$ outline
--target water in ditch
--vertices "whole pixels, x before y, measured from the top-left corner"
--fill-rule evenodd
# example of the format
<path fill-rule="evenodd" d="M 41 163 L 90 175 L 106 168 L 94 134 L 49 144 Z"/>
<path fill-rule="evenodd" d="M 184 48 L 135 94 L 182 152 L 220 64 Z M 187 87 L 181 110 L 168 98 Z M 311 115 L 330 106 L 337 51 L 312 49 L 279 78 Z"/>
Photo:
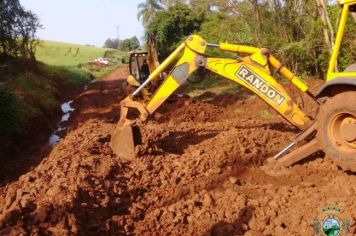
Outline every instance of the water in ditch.
<path fill-rule="evenodd" d="M 57 129 L 53 132 L 49 138 L 48 143 L 49 146 L 52 146 L 59 142 L 61 138 L 59 134 L 59 133 L 64 131 L 65 129 L 66 131 L 66 123 L 69 119 L 71 114 L 75 109 L 71 106 L 73 102 L 73 100 L 71 100 L 61 104 L 62 116 L 61 120 L 59 121 L 57 125 Z"/>

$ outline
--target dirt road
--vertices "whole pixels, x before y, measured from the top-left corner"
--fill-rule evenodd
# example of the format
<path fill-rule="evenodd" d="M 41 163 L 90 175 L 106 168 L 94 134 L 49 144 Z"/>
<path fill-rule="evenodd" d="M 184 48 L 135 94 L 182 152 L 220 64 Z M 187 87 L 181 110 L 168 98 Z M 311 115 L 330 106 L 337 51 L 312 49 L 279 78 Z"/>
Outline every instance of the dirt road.
<path fill-rule="evenodd" d="M 67 134 L 43 161 L 31 171 L 0 189 L 0 235 L 48 235 L 243 235 L 313 235 L 313 226 L 315 220 L 323 217 L 322 207 L 334 204 L 341 209 L 340 219 L 350 219 L 350 234 L 356 234 L 356 175 L 339 170 L 329 160 L 318 155 L 288 169 L 288 173 L 279 177 L 273 177 L 265 174 L 260 167 L 265 160 L 285 145 L 298 131 L 284 121 L 255 96 L 242 91 L 236 94 L 228 94 L 214 98 L 211 102 L 198 101 L 183 97 L 174 102 L 166 103 L 146 125 L 142 127 L 142 142 L 136 149 L 137 158 L 132 161 L 118 160 L 109 148 L 110 136 L 118 119 L 119 100 L 123 97 L 122 84 L 126 76 L 126 68 L 120 68 L 112 74 L 89 86 L 87 90 L 75 99 L 76 110 L 70 122 Z M 306 109 L 310 112 L 316 109 L 309 100 Z M 321 82 L 309 81 L 314 90 Z"/>

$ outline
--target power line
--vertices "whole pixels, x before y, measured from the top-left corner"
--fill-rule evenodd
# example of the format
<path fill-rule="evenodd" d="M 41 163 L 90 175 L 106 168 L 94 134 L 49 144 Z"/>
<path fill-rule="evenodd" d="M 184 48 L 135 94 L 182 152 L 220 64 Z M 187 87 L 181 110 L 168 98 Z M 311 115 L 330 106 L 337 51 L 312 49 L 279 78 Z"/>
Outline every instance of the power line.
<path fill-rule="evenodd" d="M 120 47 L 120 39 L 119 28 L 121 27 L 118 26 L 116 27 L 117 33 L 118 47 L 119 49 Z"/>

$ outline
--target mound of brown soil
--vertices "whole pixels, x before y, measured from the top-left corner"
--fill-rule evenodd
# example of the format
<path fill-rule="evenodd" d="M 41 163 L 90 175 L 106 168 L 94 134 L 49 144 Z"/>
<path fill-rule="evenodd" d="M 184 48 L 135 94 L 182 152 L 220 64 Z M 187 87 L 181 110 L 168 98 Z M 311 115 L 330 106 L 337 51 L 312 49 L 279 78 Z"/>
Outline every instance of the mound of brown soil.
<path fill-rule="evenodd" d="M 0 195 L 0 234 L 67 235 L 240 235 L 313 235 L 313 221 L 321 215 L 321 208 L 327 205 L 336 205 L 342 209 L 342 216 L 351 220 L 350 233 L 356 234 L 356 204 L 354 200 L 356 192 L 356 176 L 339 170 L 328 160 L 318 156 L 289 168 L 288 173 L 280 177 L 273 177 L 265 174 L 260 167 L 265 160 L 289 142 L 297 131 L 255 96 L 224 95 L 210 102 L 197 101 L 184 97 L 164 105 L 154 117 L 141 127 L 141 142 L 136 148 L 137 158 L 131 161 L 119 160 L 109 149 L 110 134 L 117 120 L 120 85 L 125 77 L 123 70 L 118 70 L 115 75 L 103 79 L 100 83 L 94 84 L 76 100 L 77 112 L 72 121 L 72 127 L 65 137 L 39 165 L 16 181 L 2 188 Z M 315 110 L 312 103 L 308 102 L 308 109 Z"/>

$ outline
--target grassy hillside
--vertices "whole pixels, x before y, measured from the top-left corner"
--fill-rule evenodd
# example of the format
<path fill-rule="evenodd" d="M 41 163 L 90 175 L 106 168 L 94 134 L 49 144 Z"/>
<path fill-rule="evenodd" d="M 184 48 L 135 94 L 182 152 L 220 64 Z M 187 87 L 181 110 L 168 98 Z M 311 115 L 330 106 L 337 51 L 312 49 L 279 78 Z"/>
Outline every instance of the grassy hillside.
<path fill-rule="evenodd" d="M 121 52 L 117 50 L 105 48 L 101 48 L 90 46 L 86 46 L 75 44 L 45 40 L 41 40 L 39 44 L 36 49 L 36 58 L 37 60 L 49 65 L 62 66 L 75 66 L 81 64 L 86 64 L 96 58 L 103 57 L 109 57 L 109 59 L 113 60 L 113 64 L 114 63 L 119 61 L 117 60 L 127 54 L 125 52 Z"/>
<path fill-rule="evenodd" d="M 60 104 L 65 100 L 69 100 L 80 91 L 80 88 L 89 82 L 92 76 L 88 72 L 72 69 L 68 70 L 64 67 L 49 66 L 39 62 L 27 61 L 22 61 L 18 59 L 10 59 L 4 62 L 0 68 L 0 159 L 4 157 L 10 158 L 20 151 L 30 147 L 29 142 L 37 142 L 44 143 L 55 126 L 54 124 L 60 116 Z"/>
<path fill-rule="evenodd" d="M 27 141 L 32 139 L 33 134 L 36 134 L 36 140 L 43 138 L 44 143 L 55 126 L 55 124 L 60 115 L 60 104 L 65 100 L 72 99 L 74 95 L 78 93 L 83 86 L 89 83 L 92 79 L 97 78 L 111 71 L 121 64 L 121 58 L 127 54 L 117 50 L 50 41 L 41 41 L 36 50 L 36 61 L 28 61 L 15 58 L 10 58 L 0 63 L 0 156 L 6 156 L 9 158 L 24 148 L 29 147 Z M 99 57 L 109 58 L 110 66 L 105 67 L 87 63 Z"/>
<path fill-rule="evenodd" d="M 92 46 L 89 46 L 60 42 L 45 40 L 41 40 L 37 46 L 36 51 L 36 60 L 45 64 L 56 73 L 66 75 L 62 73 L 64 71 L 69 72 L 73 71 L 75 75 L 82 74 L 90 74 L 94 77 L 98 78 L 116 68 L 122 62 L 122 58 L 127 57 L 127 53 L 118 50 L 107 48 L 100 48 Z M 91 64 L 88 63 L 99 57 L 106 57 L 110 62 L 110 66 L 104 67 Z"/>

